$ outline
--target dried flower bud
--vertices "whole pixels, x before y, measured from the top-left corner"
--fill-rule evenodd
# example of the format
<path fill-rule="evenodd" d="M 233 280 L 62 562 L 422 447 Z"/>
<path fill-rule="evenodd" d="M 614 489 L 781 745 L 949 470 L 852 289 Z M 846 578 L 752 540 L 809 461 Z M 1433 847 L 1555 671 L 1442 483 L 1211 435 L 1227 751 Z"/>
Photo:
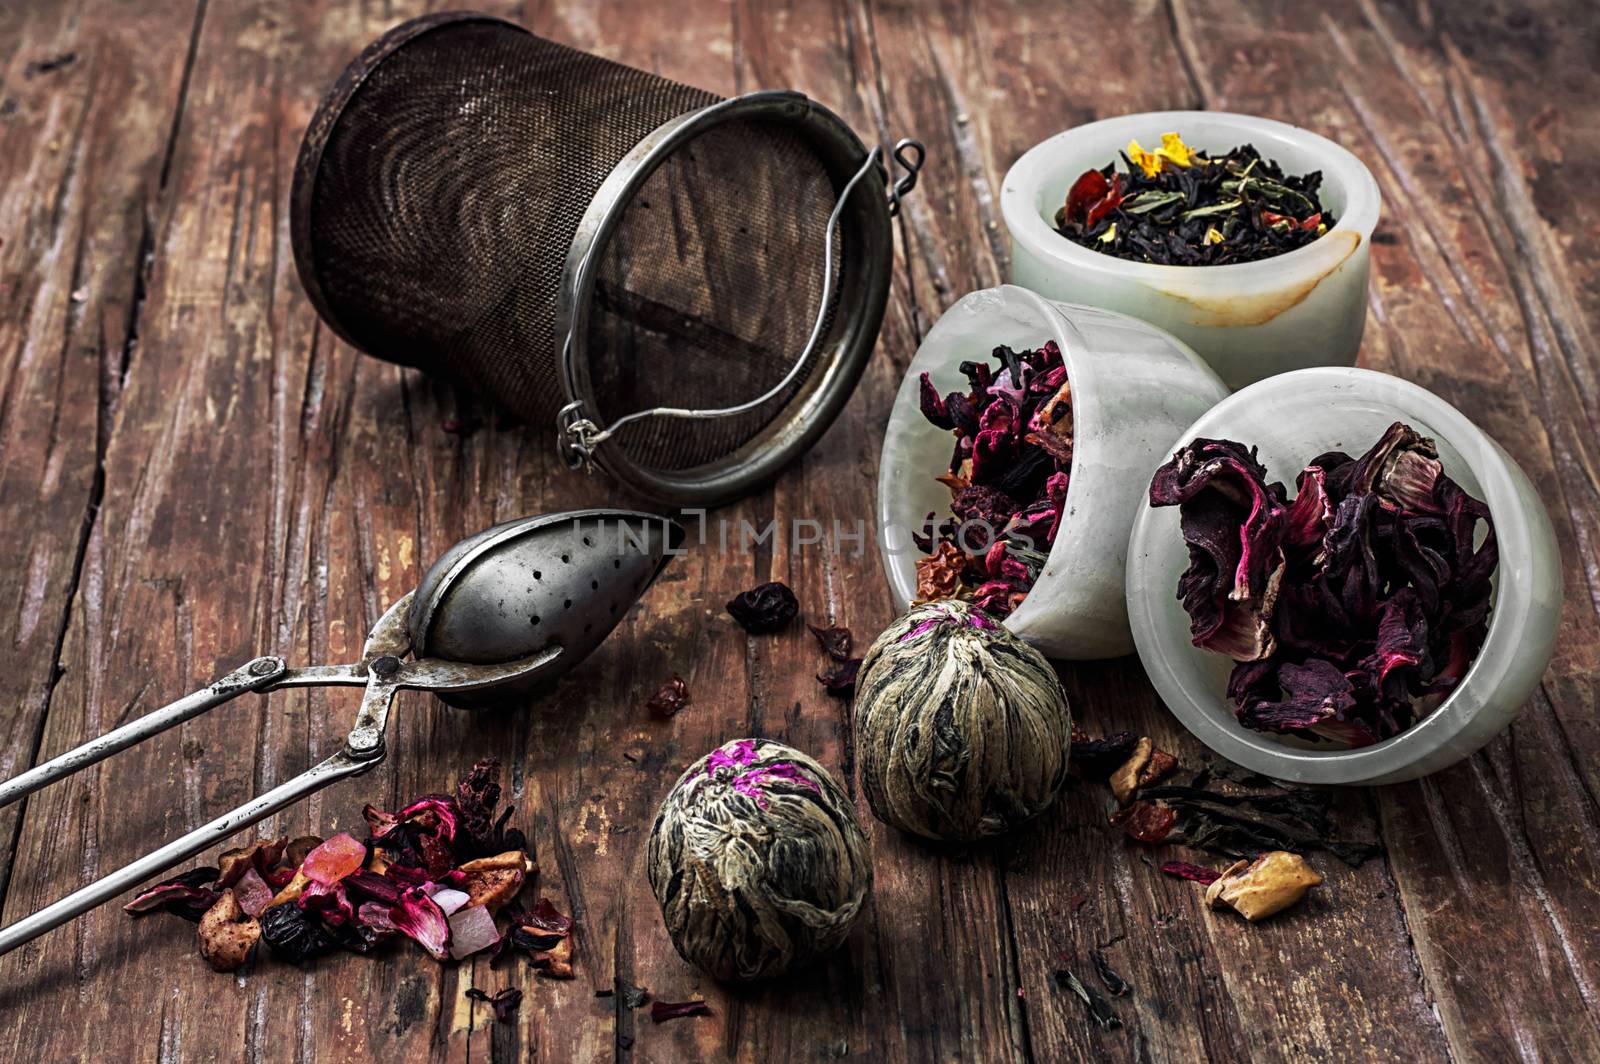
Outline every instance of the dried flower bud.
<path fill-rule="evenodd" d="M 245 963 L 261 934 L 261 924 L 254 918 L 239 919 L 244 916 L 232 889 L 225 889 L 217 900 L 200 920 L 198 930 L 200 950 L 203 957 L 215 970 L 225 972 L 236 969 Z"/>
<path fill-rule="evenodd" d="M 1125 805 L 1132 799 L 1139 786 L 1141 772 L 1150 760 L 1154 749 L 1152 741 L 1149 737 L 1140 737 L 1131 756 L 1111 776 L 1109 782 L 1115 796 L 1120 803 Z"/>
<path fill-rule="evenodd" d="M 1300 855 L 1284 851 L 1271 851 L 1258 856 L 1253 862 L 1239 861 L 1227 869 L 1207 888 L 1206 899 L 1212 908 L 1231 907 L 1251 922 L 1258 922 L 1294 904 L 1312 887 L 1323 882 L 1323 877 L 1310 867 Z"/>

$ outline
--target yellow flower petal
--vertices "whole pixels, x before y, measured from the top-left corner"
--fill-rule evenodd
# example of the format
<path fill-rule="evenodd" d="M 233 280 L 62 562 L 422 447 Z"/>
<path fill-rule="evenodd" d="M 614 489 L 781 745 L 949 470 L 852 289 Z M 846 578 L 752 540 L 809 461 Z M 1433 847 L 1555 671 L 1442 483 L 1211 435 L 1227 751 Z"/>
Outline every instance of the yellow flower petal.
<path fill-rule="evenodd" d="M 1142 170 L 1145 177 L 1153 177 L 1160 173 L 1162 166 L 1162 159 L 1159 153 L 1147 152 L 1139 144 L 1137 140 L 1130 140 L 1126 152 L 1131 162 Z"/>
<path fill-rule="evenodd" d="M 1116 224 L 1114 221 L 1101 236 L 1098 242 L 1109 243 L 1115 239 L 1116 233 Z"/>
<path fill-rule="evenodd" d="M 1175 165 L 1181 168 L 1189 168 L 1193 163 L 1193 149 L 1184 144 L 1177 133 L 1167 133 L 1162 135 L 1162 148 L 1153 154 L 1170 161 Z"/>
<path fill-rule="evenodd" d="M 1212 245 L 1224 242 L 1223 234 L 1213 226 L 1209 227 L 1203 238 L 1203 243 L 1207 245 Z"/>

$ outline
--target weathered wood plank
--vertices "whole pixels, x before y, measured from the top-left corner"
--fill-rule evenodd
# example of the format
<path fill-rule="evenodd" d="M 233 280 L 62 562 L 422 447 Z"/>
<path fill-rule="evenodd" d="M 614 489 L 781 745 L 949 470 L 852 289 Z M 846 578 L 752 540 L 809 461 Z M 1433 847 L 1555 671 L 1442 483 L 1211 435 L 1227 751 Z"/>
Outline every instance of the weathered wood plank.
<path fill-rule="evenodd" d="M 1194 42 L 1198 62 L 1218 72 L 1225 57 L 1245 58 L 1217 78 L 1214 105 L 1276 113 L 1325 128 L 1368 160 L 1384 189 L 1387 244 L 1376 249 L 1369 361 L 1419 381 L 1458 405 L 1505 445 L 1543 489 L 1562 543 L 1568 592 L 1560 645 L 1541 692 L 1511 731 L 1470 762 L 1422 782 L 1377 792 L 1393 872 L 1413 939 L 1455 1056 L 1585 1058 L 1598 1052 L 1593 942 L 1600 936 L 1600 916 L 1591 886 L 1600 872 L 1588 841 L 1600 825 L 1595 802 L 1595 662 L 1600 655 L 1594 608 L 1595 421 L 1584 383 L 1594 374 L 1591 314 L 1581 313 L 1569 269 L 1558 249 L 1587 197 L 1535 199 L 1536 161 L 1554 145 L 1524 132 L 1539 114 L 1593 119 L 1594 71 L 1562 42 L 1581 40 L 1595 13 L 1577 7 L 1507 13 L 1484 7 L 1399 9 L 1352 2 L 1306 20 L 1261 5 L 1196 11 L 1192 19 L 1218 31 Z"/>
<path fill-rule="evenodd" d="M 90 3 L 0 11 L 0 284 L 0 513 L 0 550 L 9 561 L 0 580 L 0 644 L 8 647 L 7 666 L 0 680 L 0 771 L 9 776 L 31 764 L 57 677 L 55 666 L 82 557 L 101 491 L 99 461 L 128 360 L 133 356 L 143 254 L 183 74 L 193 3 L 158 4 L 118 22 L 100 5 Z M 4 892 L 17 811 L 0 813 L 0 895 Z M 159 37 L 163 45 L 129 58 L 126 44 L 146 36 Z"/>
<path fill-rule="evenodd" d="M 1156 861 L 1178 855 L 1125 848 L 1104 823 L 1107 792 L 1098 786 L 1076 791 L 1037 828 L 1018 837 L 1002 868 L 1033 1045 L 1084 1056 L 1183 1058 L 1368 1053 L 1379 1047 L 1420 1058 L 1443 1048 L 1404 936 L 1404 918 L 1381 862 L 1354 871 L 1324 859 L 1316 863 L 1331 879 L 1325 901 L 1263 929 L 1205 912 L 1190 884 L 1166 882 L 1141 857 Z M 892 41 L 890 84 L 907 86 L 906 106 L 932 108 L 939 98 L 970 119 L 940 129 L 932 112 L 917 127 L 963 163 L 967 187 L 952 194 L 970 198 L 937 222 L 952 235 L 932 243 L 950 247 L 976 228 L 1011 162 L 1032 144 L 1072 125 L 1108 114 L 1192 106 L 1199 91 L 1180 65 L 1170 12 L 1160 7 L 1077 10 L 1068 18 L 1049 5 L 1012 5 L 1000 10 L 956 8 L 936 19 L 921 8 L 874 10 L 881 40 Z M 1135 663 L 1067 668 L 1076 713 L 1092 733 L 1135 727 L 1195 766 L 1202 751 L 1159 704 Z M 1126 1028 L 1107 1033 L 1092 1027 L 1077 1001 L 1053 986 L 1052 972 L 1066 963 L 1091 980 L 1090 950 L 1118 938 L 1108 955 L 1137 989 L 1119 1008 Z M 1377 830 L 1364 797 L 1344 795 L 1339 814 L 1359 834 Z M 998 279 L 970 248 L 950 256 L 955 262 L 984 264 L 951 295 Z M 1359 980 L 1366 1010 L 1360 1023 L 1342 1019 L 1351 1005 L 1345 989 Z M 991 258 L 1003 270 L 1004 241 Z M 1068 902 L 1076 897 L 1088 899 L 1076 912 Z"/>
<path fill-rule="evenodd" d="M 1506 443 L 1553 499 L 1570 581 L 1562 649 L 1535 705 L 1485 756 L 1423 784 L 1343 796 L 1339 816 L 1355 834 L 1381 827 L 1391 855 L 1356 872 L 1321 861 L 1330 884 L 1309 906 L 1261 928 L 1202 911 L 1192 885 L 1163 879 L 1103 825 L 1104 790 L 1083 785 L 1025 835 L 965 854 L 935 853 L 870 821 L 877 900 L 845 954 L 771 988 L 730 991 L 699 977 L 671 951 L 641 869 L 653 809 L 682 766 L 722 740 L 755 733 L 792 741 L 850 780 L 849 715 L 811 680 L 823 660 L 805 630 L 748 638 L 721 613 L 727 596 L 762 579 L 786 579 L 814 621 L 850 624 L 862 648 L 889 614 L 873 544 L 766 548 L 684 557 L 590 662 L 530 712 L 466 716 L 417 695 L 401 699 L 387 765 L 281 816 L 282 831 L 359 829 L 359 805 L 447 787 L 474 758 L 501 752 L 545 870 L 540 889 L 579 917 L 577 980 L 551 984 L 518 967 L 442 969 L 404 951 L 385 961 L 333 956 L 302 973 L 265 959 L 236 981 L 204 970 L 185 925 L 101 913 L 1 962 L 16 1014 L 9 1056 L 88 1057 L 121 1028 L 134 1058 L 757 1059 L 841 1055 L 890 1060 L 1350 1056 L 1581 1057 L 1595 1052 L 1596 826 L 1597 501 L 1596 220 L 1583 180 L 1597 156 L 1593 74 L 1581 52 L 1594 12 L 1551 5 L 1505 16 L 1493 5 L 1400 9 L 1352 0 L 1311 17 L 1268 6 L 975 7 L 852 1 L 790 6 L 698 0 L 660 11 L 559 2 L 521 12 L 538 32 L 720 92 L 794 85 L 886 140 L 908 132 L 929 142 L 930 168 L 899 229 L 908 242 L 877 358 L 838 426 L 773 488 L 710 516 L 714 522 L 856 521 L 872 491 L 880 426 L 918 337 L 951 299 L 1002 278 L 1007 250 L 993 194 L 1008 163 L 1039 138 L 1095 116 L 1199 102 L 1284 116 L 1329 132 L 1373 163 L 1388 199 L 1365 359 L 1438 389 Z M 300 132 L 321 92 L 360 46 L 412 9 L 294 3 L 205 9 L 182 118 L 165 165 L 194 10 L 0 12 L 0 456 L 1 548 L 26 562 L 0 581 L 1 629 L 18 647 L 0 757 L 26 763 L 42 720 L 45 754 L 188 689 L 261 649 L 310 661 L 354 657 L 369 622 L 459 535 L 526 511 L 616 501 L 610 485 L 559 470 L 544 425 L 454 434 L 446 421 L 494 420 L 490 410 L 422 377 L 359 357 L 320 327 L 292 277 L 283 205 Z M 324 756 L 338 743 L 355 707 L 349 693 L 293 692 L 234 706 L 29 803 L 7 919 Z M 1134 662 L 1068 669 L 1075 709 L 1091 731 L 1136 726 L 1193 763 L 1201 752 L 1157 703 Z M 1094 1031 L 1049 973 L 1121 935 L 1106 953 L 1134 986 L 1119 1032 Z M 717 1016 L 659 1026 L 592 994 L 616 975 L 671 999 L 706 994 Z M 674 669 L 685 673 L 697 701 L 673 722 L 650 721 L 641 702 Z M 515 1024 L 497 1025 L 463 996 L 470 985 L 526 990 Z M 77 48 L 78 63 L 29 79 L 27 63 Z M 143 313 L 136 314 L 139 246 L 154 254 Z M 1457 158 L 1498 161 L 1482 175 Z"/>

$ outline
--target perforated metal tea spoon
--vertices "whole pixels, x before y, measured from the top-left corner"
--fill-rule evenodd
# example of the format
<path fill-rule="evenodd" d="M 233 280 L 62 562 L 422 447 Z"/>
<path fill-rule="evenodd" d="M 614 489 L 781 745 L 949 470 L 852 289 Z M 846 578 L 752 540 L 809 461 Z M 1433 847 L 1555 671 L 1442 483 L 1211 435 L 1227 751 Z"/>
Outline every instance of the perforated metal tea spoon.
<path fill-rule="evenodd" d="M 363 686 L 365 690 L 355 723 L 340 752 L 264 794 L 1 930 L 0 955 L 119 895 L 318 790 L 373 768 L 385 755 L 384 729 L 395 692 L 403 688 L 431 691 L 454 707 L 481 707 L 526 698 L 581 662 L 613 629 L 682 543 L 683 530 L 670 520 L 632 511 L 587 510 L 525 518 L 498 525 L 453 544 L 432 566 L 415 589 L 390 606 L 370 632 L 358 663 L 290 668 L 281 656 L 261 656 L 199 690 L 0 784 L 0 806 L 15 802 L 36 790 L 248 692 L 311 686 Z"/>

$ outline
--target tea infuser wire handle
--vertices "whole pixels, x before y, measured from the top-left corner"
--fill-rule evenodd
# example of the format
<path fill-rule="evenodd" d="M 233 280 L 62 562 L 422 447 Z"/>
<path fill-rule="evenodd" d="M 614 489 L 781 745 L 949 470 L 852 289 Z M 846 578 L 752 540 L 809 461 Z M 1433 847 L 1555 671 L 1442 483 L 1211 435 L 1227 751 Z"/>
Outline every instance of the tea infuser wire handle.
<path fill-rule="evenodd" d="M 381 748 L 378 756 L 361 761 L 342 750 L 311 769 L 152 852 L 0 930 L 0 956 L 123 893 L 283 809 L 302 798 L 346 778 L 366 772 L 381 760 Z"/>
<path fill-rule="evenodd" d="M 901 199 L 915 189 L 926 154 L 925 146 L 919 141 L 912 138 L 903 138 L 897 142 L 893 151 L 893 159 L 902 171 L 902 176 L 891 185 L 888 195 L 890 217 L 898 216 L 901 206 Z"/>
<path fill-rule="evenodd" d="M 738 405 L 715 409 L 657 407 L 624 415 L 603 429 L 587 416 L 583 399 L 568 402 L 558 413 L 558 445 L 570 467 L 592 468 L 592 456 L 596 447 L 610 439 L 626 425 L 650 417 L 708 420 L 742 414 L 758 408 L 786 390 L 808 365 L 817 348 L 829 316 L 834 286 L 834 246 L 839 220 L 853 190 L 868 173 L 881 170 L 882 146 L 873 146 L 861 166 L 843 187 L 826 224 L 822 287 L 817 314 L 806 345 L 785 376 L 762 395 Z M 896 144 L 892 158 L 904 173 L 887 191 L 890 216 L 898 214 L 900 198 L 914 189 L 926 151 L 921 142 L 904 138 Z M 565 344 L 572 344 L 570 334 Z"/>

